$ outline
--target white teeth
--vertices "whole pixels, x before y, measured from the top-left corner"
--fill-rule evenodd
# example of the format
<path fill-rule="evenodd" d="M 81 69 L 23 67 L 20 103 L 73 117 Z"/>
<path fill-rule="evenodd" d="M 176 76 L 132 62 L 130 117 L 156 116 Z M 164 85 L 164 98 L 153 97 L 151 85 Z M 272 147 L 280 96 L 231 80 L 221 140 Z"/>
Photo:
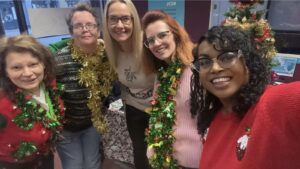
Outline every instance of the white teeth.
<path fill-rule="evenodd" d="M 157 53 L 161 52 L 165 49 L 163 48 L 158 48 L 160 49 L 156 50 Z"/>
<path fill-rule="evenodd" d="M 220 78 L 217 78 L 212 80 L 212 83 L 225 82 L 229 81 L 231 79 L 228 77 L 224 77 Z"/>

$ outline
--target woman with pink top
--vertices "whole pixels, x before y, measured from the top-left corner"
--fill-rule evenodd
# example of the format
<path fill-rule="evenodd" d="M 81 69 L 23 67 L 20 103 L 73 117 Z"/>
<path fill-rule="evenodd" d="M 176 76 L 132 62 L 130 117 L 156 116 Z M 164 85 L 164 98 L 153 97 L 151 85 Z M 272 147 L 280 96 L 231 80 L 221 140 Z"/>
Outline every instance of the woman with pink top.
<path fill-rule="evenodd" d="M 153 10 L 146 13 L 142 20 L 142 24 L 144 32 L 144 49 L 146 57 L 145 64 L 147 70 L 152 71 L 158 74 L 155 85 L 154 97 L 151 103 L 152 107 L 148 111 L 150 114 L 149 129 L 147 130 L 148 156 L 151 166 L 155 169 L 189 169 L 198 168 L 202 147 L 200 136 L 197 132 L 197 128 L 196 119 L 192 118 L 190 111 L 190 105 L 189 101 L 191 69 L 189 66 L 193 60 L 192 51 L 193 45 L 186 31 L 169 15 L 161 11 Z"/>

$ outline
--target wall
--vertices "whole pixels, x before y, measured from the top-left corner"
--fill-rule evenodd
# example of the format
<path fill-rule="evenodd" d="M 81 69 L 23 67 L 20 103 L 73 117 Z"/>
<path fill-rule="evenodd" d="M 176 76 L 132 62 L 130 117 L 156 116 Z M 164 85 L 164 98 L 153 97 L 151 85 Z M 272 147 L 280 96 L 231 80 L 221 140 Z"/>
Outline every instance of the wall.
<path fill-rule="evenodd" d="M 211 1 L 209 0 L 185 0 L 185 28 L 194 42 L 197 42 L 201 35 L 205 33 L 208 29 L 209 25 L 210 9 L 210 5 Z M 148 9 L 148 1 L 146 0 L 132 0 L 135 5 L 138 11 L 141 18 L 145 14 Z"/>

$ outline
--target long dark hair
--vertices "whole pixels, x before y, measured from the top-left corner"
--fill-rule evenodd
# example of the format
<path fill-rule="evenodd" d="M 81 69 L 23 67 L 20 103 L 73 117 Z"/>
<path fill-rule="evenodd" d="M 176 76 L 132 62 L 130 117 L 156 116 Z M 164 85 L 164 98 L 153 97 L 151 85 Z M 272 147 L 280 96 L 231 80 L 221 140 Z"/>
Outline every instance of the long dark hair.
<path fill-rule="evenodd" d="M 253 104 L 255 104 L 264 91 L 267 85 L 270 81 L 271 74 L 270 63 L 270 59 L 262 57 L 263 56 L 261 52 L 257 47 L 253 37 L 251 36 L 251 32 L 245 32 L 237 28 L 228 26 L 224 27 L 220 26 L 211 28 L 205 35 L 200 38 L 194 51 L 194 57 L 198 57 L 198 48 L 201 42 L 206 41 L 210 44 L 213 44 L 216 50 L 223 51 L 234 51 L 241 50 L 243 54 L 243 58 L 249 73 L 249 79 L 248 83 L 241 87 L 237 93 L 235 98 L 236 100 L 236 105 L 234 105 L 233 110 L 241 119 Z M 200 134 L 204 135 L 206 130 L 215 116 L 222 106 L 222 104 L 218 98 L 208 91 L 204 89 L 200 82 L 199 74 L 196 70 L 192 70 L 193 72 L 191 83 L 191 111 L 192 115 L 197 116 L 198 130 Z"/>
<path fill-rule="evenodd" d="M 40 62 L 44 64 L 45 67 L 44 72 L 44 82 L 46 86 L 47 87 L 51 86 L 52 82 L 55 78 L 54 63 L 53 57 L 48 49 L 40 43 L 34 38 L 28 35 L 17 35 L 19 36 L 11 37 L 2 37 L 0 40 L 0 87 L 5 94 L 11 99 L 14 100 L 15 98 L 15 91 L 17 87 L 15 86 L 7 76 L 6 69 L 6 58 L 9 53 L 14 52 L 20 53 L 24 53 L 28 52 L 32 54 L 33 57 L 37 58 Z"/>

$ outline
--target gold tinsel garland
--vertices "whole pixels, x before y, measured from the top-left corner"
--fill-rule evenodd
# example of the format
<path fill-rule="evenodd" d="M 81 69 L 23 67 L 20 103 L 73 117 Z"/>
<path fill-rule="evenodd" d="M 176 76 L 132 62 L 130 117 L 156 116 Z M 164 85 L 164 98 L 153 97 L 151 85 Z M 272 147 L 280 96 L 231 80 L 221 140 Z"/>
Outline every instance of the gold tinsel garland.
<path fill-rule="evenodd" d="M 104 132 L 106 127 L 103 116 L 102 109 L 102 99 L 107 96 L 110 92 L 112 88 L 112 83 L 116 78 L 116 74 L 113 70 L 110 65 L 107 57 L 106 57 L 104 49 L 105 49 L 103 41 L 99 41 L 95 52 L 91 54 L 87 54 L 83 52 L 75 45 L 72 40 L 69 46 L 71 51 L 72 57 L 75 61 L 81 64 L 83 66 L 79 70 L 78 77 L 80 86 L 81 84 L 88 88 L 89 94 L 87 106 L 88 106 L 92 113 L 92 118 L 93 126 L 100 132 Z"/>

